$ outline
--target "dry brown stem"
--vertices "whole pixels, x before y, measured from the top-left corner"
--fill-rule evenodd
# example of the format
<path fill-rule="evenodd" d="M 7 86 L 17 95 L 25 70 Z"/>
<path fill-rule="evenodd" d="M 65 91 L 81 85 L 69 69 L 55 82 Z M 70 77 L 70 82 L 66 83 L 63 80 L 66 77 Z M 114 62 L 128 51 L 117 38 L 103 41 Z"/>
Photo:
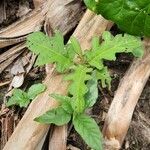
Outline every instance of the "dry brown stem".
<path fill-rule="evenodd" d="M 7 46 L 12 45 L 16 43 L 19 43 L 25 40 L 27 35 L 32 32 L 40 30 L 42 26 L 45 19 L 45 16 L 48 10 L 46 3 L 40 7 L 27 14 L 27 15 L 23 17 L 18 21 L 14 23 L 6 28 L 2 29 L 0 32 L 0 48 L 6 47 Z"/>
<path fill-rule="evenodd" d="M 125 137 L 131 121 L 134 109 L 146 83 L 150 75 L 150 41 L 149 39 L 145 39 L 144 43 L 145 47 L 145 54 L 143 58 L 134 60 L 131 66 L 125 75 L 120 84 L 111 105 L 106 118 L 103 130 L 103 134 L 105 139 L 105 145 L 107 150 L 119 149 L 121 146 Z"/>

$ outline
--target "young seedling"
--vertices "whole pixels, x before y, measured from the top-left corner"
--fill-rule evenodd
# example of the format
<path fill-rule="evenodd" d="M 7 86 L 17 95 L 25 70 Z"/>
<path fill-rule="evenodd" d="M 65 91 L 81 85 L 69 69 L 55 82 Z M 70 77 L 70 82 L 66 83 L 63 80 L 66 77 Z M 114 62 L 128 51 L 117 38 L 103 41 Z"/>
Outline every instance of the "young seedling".
<path fill-rule="evenodd" d="M 55 63 L 57 72 L 65 75 L 64 80 L 70 81 L 70 85 L 68 89 L 68 96 L 60 95 L 56 93 L 49 95 L 59 102 L 59 107 L 48 111 L 44 114 L 34 119 L 41 123 L 50 124 L 52 123 L 59 126 L 66 124 L 70 121 L 72 121 L 75 129 L 81 136 L 90 147 L 95 150 L 102 150 L 102 136 L 98 126 L 94 120 L 89 116 L 85 112 L 85 110 L 94 105 L 97 99 L 98 95 L 97 83 L 100 81 L 103 88 L 107 87 L 110 89 L 111 82 L 111 78 L 107 68 L 104 64 L 104 60 L 116 60 L 116 53 L 120 53 L 122 52 L 129 53 L 133 53 L 134 56 L 141 57 L 143 53 L 143 48 L 142 43 L 140 38 L 136 37 L 126 34 L 122 35 L 120 34 L 114 37 L 108 32 L 104 32 L 102 36 L 103 41 L 101 44 L 98 37 L 94 37 L 92 41 L 92 48 L 88 51 L 83 52 L 78 41 L 72 36 L 69 43 L 65 45 L 63 37 L 61 33 L 57 31 L 53 37 L 48 37 L 40 32 L 36 32 L 30 35 L 27 40 L 27 47 L 38 56 L 37 58 L 36 65 L 42 65 L 50 63 Z"/>
<path fill-rule="evenodd" d="M 84 0 L 85 3 L 88 8 L 98 14 L 100 14 L 105 18 L 109 20 L 111 20 L 117 24 L 119 28 L 127 33 L 140 36 L 145 36 L 150 37 L 150 1 L 148 0 L 106 0 Z"/>
<path fill-rule="evenodd" d="M 21 107 L 27 107 L 29 105 L 30 101 L 34 99 L 37 95 L 45 91 L 46 87 L 45 85 L 38 83 L 39 84 L 35 84 L 30 87 L 27 92 L 25 92 L 20 89 L 14 89 L 12 97 L 9 99 L 7 103 L 6 102 L 7 107 L 14 105 L 19 105 Z"/>

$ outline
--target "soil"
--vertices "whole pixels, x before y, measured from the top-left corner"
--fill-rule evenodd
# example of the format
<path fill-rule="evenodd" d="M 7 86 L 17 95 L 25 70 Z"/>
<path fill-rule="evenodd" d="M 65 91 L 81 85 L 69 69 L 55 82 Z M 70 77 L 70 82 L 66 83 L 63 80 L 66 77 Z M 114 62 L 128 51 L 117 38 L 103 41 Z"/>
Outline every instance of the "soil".
<path fill-rule="evenodd" d="M 150 148 L 150 108 L 150 78 L 146 85 L 141 96 L 134 112 L 133 118 L 128 132 L 124 142 L 122 150 L 149 150 Z M 102 89 L 99 83 L 99 97 L 97 103 L 96 103 L 91 111 L 91 116 L 96 120 L 100 127 L 100 129 L 102 129 L 104 122 L 105 117 L 107 113 L 112 100 L 119 83 L 121 79 L 130 65 L 133 59 L 133 56 L 129 54 L 121 54 L 117 55 L 117 60 L 114 62 L 105 62 L 105 63 L 108 67 L 111 73 L 112 79 L 113 77 L 111 92 L 106 89 Z M 19 8 L 19 0 L 5 0 L 6 4 L 6 13 L 7 19 L 3 21 L 0 25 L 0 29 L 9 25 L 19 19 L 16 15 L 17 12 Z M 79 149 L 83 150 L 87 150 L 89 149 L 85 143 L 81 138 L 75 131 L 70 124 L 69 129 L 69 134 L 68 138 L 67 143 L 79 148 Z M 15 122 L 15 127 L 23 115 L 26 109 L 21 109 L 17 107 L 13 107 L 12 109 L 3 114 L 0 118 L 1 123 L 5 119 L 10 119 L 10 113 L 11 111 L 11 116 L 15 116 L 11 122 L 10 121 L 11 127 Z M 23 85 L 23 88 L 28 86 L 32 83 L 37 82 L 40 80 L 43 80 L 45 76 L 45 72 L 44 68 L 35 68 L 30 71 L 30 72 L 26 79 L 26 83 L 27 84 Z M 0 108 L 2 108 L 5 94 L 6 94 L 8 89 L 8 85 L 1 87 L 0 88 Z M 5 70 L 0 76 L 0 81 L 6 81 L 9 79 L 11 79 L 11 75 Z M 2 133 L 2 131 L 4 131 L 2 124 L 1 124 L 0 127 L 1 132 L 0 135 L 0 139 L 2 140 L 2 136 L 3 136 L 8 133 Z M 120 31 L 114 26 L 111 31 L 114 34 L 120 33 Z M 28 0 L 31 9 L 33 9 L 33 4 L 32 0 Z M 68 39 L 72 32 L 72 30 L 70 34 L 67 34 L 66 39 Z M 10 132 L 10 134 L 13 132 L 14 128 L 12 128 Z M 0 145 L 3 144 L 4 141 L 2 141 L 1 142 Z M 7 134 L 7 141 L 9 137 Z M 15 118 L 17 115 L 17 119 Z M 21 0 L 24 1 L 26 0 Z"/>

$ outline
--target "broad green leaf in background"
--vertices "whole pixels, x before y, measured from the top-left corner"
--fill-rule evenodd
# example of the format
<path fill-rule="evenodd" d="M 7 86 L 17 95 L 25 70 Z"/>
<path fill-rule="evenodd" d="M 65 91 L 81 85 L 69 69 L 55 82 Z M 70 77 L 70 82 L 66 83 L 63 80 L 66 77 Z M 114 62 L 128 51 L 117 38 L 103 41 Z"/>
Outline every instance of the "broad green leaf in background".
<path fill-rule="evenodd" d="M 40 83 L 36 84 L 35 84 L 30 87 L 27 93 L 29 98 L 32 99 L 33 99 L 39 94 L 45 91 L 46 87 L 46 86 Z"/>
<path fill-rule="evenodd" d="M 90 68 L 85 67 L 87 66 L 78 65 L 80 66 L 76 66 L 73 72 L 73 73 L 70 74 L 65 77 L 65 80 L 70 80 L 72 81 L 69 87 L 69 92 L 73 97 L 74 102 L 73 109 L 78 113 L 82 113 L 85 108 L 85 103 L 84 96 L 86 92 L 87 94 L 88 89 L 85 83 L 85 81 L 89 80 L 90 78 L 91 80 L 91 76 L 87 73 L 89 73 L 93 70 Z"/>
<path fill-rule="evenodd" d="M 84 114 L 81 114 L 77 116 L 73 119 L 73 124 L 75 129 L 81 136 L 84 140 L 92 149 L 96 150 L 100 150 L 104 149 L 102 147 L 102 135 L 97 124 L 96 124 L 95 120 Z"/>
<path fill-rule="evenodd" d="M 86 104 L 85 103 L 86 108 L 91 107 L 95 104 L 98 97 L 98 89 L 97 85 L 98 83 L 96 78 L 94 77 L 96 76 L 92 76 L 92 79 L 86 82 L 88 83 L 86 84 L 88 89 L 88 91 L 85 95 L 85 102 Z"/>
<path fill-rule="evenodd" d="M 130 34 L 141 36 L 146 36 L 150 37 L 150 1 L 148 0 L 84 0 L 85 3 L 88 8 L 98 14 L 100 14 L 104 17 L 109 20 L 111 20 L 117 24 L 121 30 L 122 30 Z"/>
<path fill-rule="evenodd" d="M 57 63 L 56 68 L 58 72 L 62 72 L 66 69 L 68 69 L 71 64 L 72 66 L 72 58 L 68 57 L 70 56 L 67 51 L 67 48 L 71 48 L 69 47 L 64 45 L 64 41 L 63 36 L 60 32 L 56 32 L 54 36 L 53 37 L 49 37 L 45 35 L 41 32 L 36 32 L 28 36 L 27 41 L 27 47 L 38 56 L 36 63 L 36 65 L 40 65 L 39 66 L 50 63 Z M 70 52 L 71 54 L 71 51 Z"/>
<path fill-rule="evenodd" d="M 72 98 L 70 98 L 70 97 L 58 94 L 50 94 L 50 96 L 54 98 L 54 99 L 59 101 L 61 107 L 67 112 L 71 114 L 73 113 L 72 102 Z"/>
<path fill-rule="evenodd" d="M 88 8 L 89 9 L 98 14 L 100 13 L 98 7 L 99 3 L 95 0 L 84 0 L 84 2 Z"/>
<path fill-rule="evenodd" d="M 8 101 L 6 105 L 7 105 L 7 107 L 14 105 L 19 105 L 21 107 L 27 107 L 30 102 L 30 100 L 26 92 L 23 91 L 19 89 L 14 89 L 12 97 L 8 99 Z"/>
<path fill-rule="evenodd" d="M 96 72 L 96 76 L 97 80 L 100 80 L 103 88 L 104 88 L 108 87 L 110 91 L 111 85 L 111 78 L 108 70 L 107 67 L 105 67 L 101 70 L 98 70 L 97 68 Z"/>
<path fill-rule="evenodd" d="M 103 36 L 104 42 L 101 43 L 101 46 L 100 44 L 96 46 L 92 47 L 91 51 L 88 51 L 86 54 L 87 60 L 90 65 L 94 67 L 95 67 L 100 70 L 104 67 L 103 62 L 103 60 L 116 60 L 116 53 L 121 53 L 123 52 L 128 53 L 130 52 L 134 54 L 135 55 L 139 54 L 142 55 L 143 53 L 143 46 L 140 38 L 126 34 L 125 35 L 119 34 L 114 37 L 108 32 L 107 31 L 103 33 Z"/>
<path fill-rule="evenodd" d="M 54 124 L 60 126 L 68 123 L 71 119 L 71 114 L 67 113 L 62 107 L 59 107 L 48 111 L 44 114 L 34 119 L 36 121 L 40 123 L 49 124 L 53 123 Z"/>

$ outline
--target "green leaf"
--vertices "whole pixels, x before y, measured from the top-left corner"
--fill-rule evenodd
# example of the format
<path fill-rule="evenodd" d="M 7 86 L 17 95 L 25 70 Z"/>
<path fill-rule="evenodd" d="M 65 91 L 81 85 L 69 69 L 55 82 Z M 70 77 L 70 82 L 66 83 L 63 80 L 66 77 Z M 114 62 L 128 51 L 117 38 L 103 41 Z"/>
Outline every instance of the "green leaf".
<path fill-rule="evenodd" d="M 106 19 L 111 20 L 117 24 L 121 30 L 122 30 L 130 34 L 141 36 L 145 35 L 146 36 L 150 37 L 150 25 L 149 27 L 150 21 L 150 1 L 148 0 L 96 0 L 84 0 L 85 3 L 88 8 L 98 14 L 100 14 L 106 18 Z"/>
<path fill-rule="evenodd" d="M 14 105 L 19 105 L 21 107 L 27 107 L 30 102 L 30 100 L 27 94 L 28 93 L 26 93 L 23 91 L 19 89 L 14 89 L 12 97 L 10 98 L 9 99 L 6 105 L 7 105 L 7 107 Z"/>
<path fill-rule="evenodd" d="M 56 32 L 54 36 L 49 38 L 41 32 L 35 32 L 28 36 L 27 41 L 27 47 L 38 56 L 36 63 L 36 65 L 40 65 L 39 66 L 50 63 L 56 63 L 56 68 L 58 72 L 62 72 L 69 68 L 72 64 L 73 63 L 71 58 L 68 56 L 70 56 L 67 51 L 68 51 L 67 49 L 71 47 L 69 47 L 64 45 L 64 41 L 63 36 L 60 32 Z"/>
<path fill-rule="evenodd" d="M 84 0 L 84 2 L 88 8 L 89 9 L 97 13 L 99 13 L 98 5 L 99 3 L 95 0 Z"/>
<path fill-rule="evenodd" d="M 88 91 L 85 95 L 85 101 L 86 105 L 85 103 L 86 107 L 86 108 L 91 107 L 95 104 L 98 97 L 98 90 L 97 83 L 98 85 L 97 80 L 94 75 L 93 78 L 86 83 L 88 84 L 86 84 L 88 88 Z"/>
<path fill-rule="evenodd" d="M 66 46 L 65 44 L 67 53 L 68 57 L 72 60 L 73 63 L 75 55 L 76 54 L 73 47 L 71 43 L 67 43 L 67 44 Z"/>
<path fill-rule="evenodd" d="M 82 55 L 82 51 L 80 45 L 80 44 L 76 38 L 72 36 L 70 39 L 70 41 L 73 47 L 73 49 L 77 55 L 78 54 L 81 58 L 83 54 Z"/>
<path fill-rule="evenodd" d="M 144 50 L 141 51 L 141 48 L 137 49 L 139 48 L 135 49 L 134 49 L 132 53 L 133 53 L 135 57 L 140 57 L 144 55 Z"/>
<path fill-rule="evenodd" d="M 31 99 L 34 99 L 37 95 L 45 91 L 46 87 L 46 86 L 40 83 L 36 84 L 35 84 L 30 87 L 27 94 L 29 95 L 27 96 Z"/>
<path fill-rule="evenodd" d="M 93 70 L 90 68 L 86 68 L 88 67 L 80 65 L 75 67 L 74 72 L 68 75 L 67 75 L 65 79 L 67 80 L 71 80 L 72 81 L 69 87 L 69 93 L 73 96 L 74 104 L 73 102 L 73 107 L 74 111 L 77 111 L 75 112 L 80 113 L 84 111 L 85 106 L 85 102 L 84 97 L 85 93 L 87 93 L 88 89 L 85 83 L 85 81 L 89 80 L 90 78 L 91 80 L 91 76 L 87 73 L 89 73 Z"/>
<path fill-rule="evenodd" d="M 36 121 L 40 123 L 49 124 L 53 123 L 54 124 L 58 126 L 60 126 L 68 123 L 71 119 L 71 115 L 65 111 L 62 107 L 58 107 L 58 108 L 47 111 L 46 113 L 41 116 L 34 119 Z"/>
<path fill-rule="evenodd" d="M 96 76 L 97 80 L 100 80 L 103 88 L 104 88 L 108 87 L 110 91 L 111 85 L 111 78 L 109 73 L 107 67 L 105 67 L 101 70 L 96 70 Z"/>
<path fill-rule="evenodd" d="M 95 120 L 84 114 L 82 114 L 77 116 L 76 116 L 73 121 L 73 124 L 75 129 L 81 136 L 84 140 L 92 149 L 96 150 L 100 150 L 104 149 L 102 147 L 102 135 L 97 124 L 96 124 Z"/>
<path fill-rule="evenodd" d="M 101 45 L 96 44 L 97 46 L 92 47 L 92 50 L 87 52 L 86 55 L 88 63 L 92 66 L 95 67 L 100 70 L 104 67 L 103 62 L 103 60 L 116 60 L 116 53 L 120 53 L 124 52 L 127 53 L 131 52 L 131 53 L 135 54 L 135 52 L 142 55 L 143 51 L 143 46 L 140 38 L 136 37 L 126 34 L 124 36 L 120 34 L 119 34 L 114 37 L 108 32 L 106 30 L 103 35 L 103 39 L 105 40 Z"/>
<path fill-rule="evenodd" d="M 67 112 L 71 114 L 73 113 L 72 103 L 71 105 L 72 99 L 70 97 L 58 94 L 51 94 L 50 96 L 54 98 L 56 100 L 58 100 L 62 108 Z"/>

